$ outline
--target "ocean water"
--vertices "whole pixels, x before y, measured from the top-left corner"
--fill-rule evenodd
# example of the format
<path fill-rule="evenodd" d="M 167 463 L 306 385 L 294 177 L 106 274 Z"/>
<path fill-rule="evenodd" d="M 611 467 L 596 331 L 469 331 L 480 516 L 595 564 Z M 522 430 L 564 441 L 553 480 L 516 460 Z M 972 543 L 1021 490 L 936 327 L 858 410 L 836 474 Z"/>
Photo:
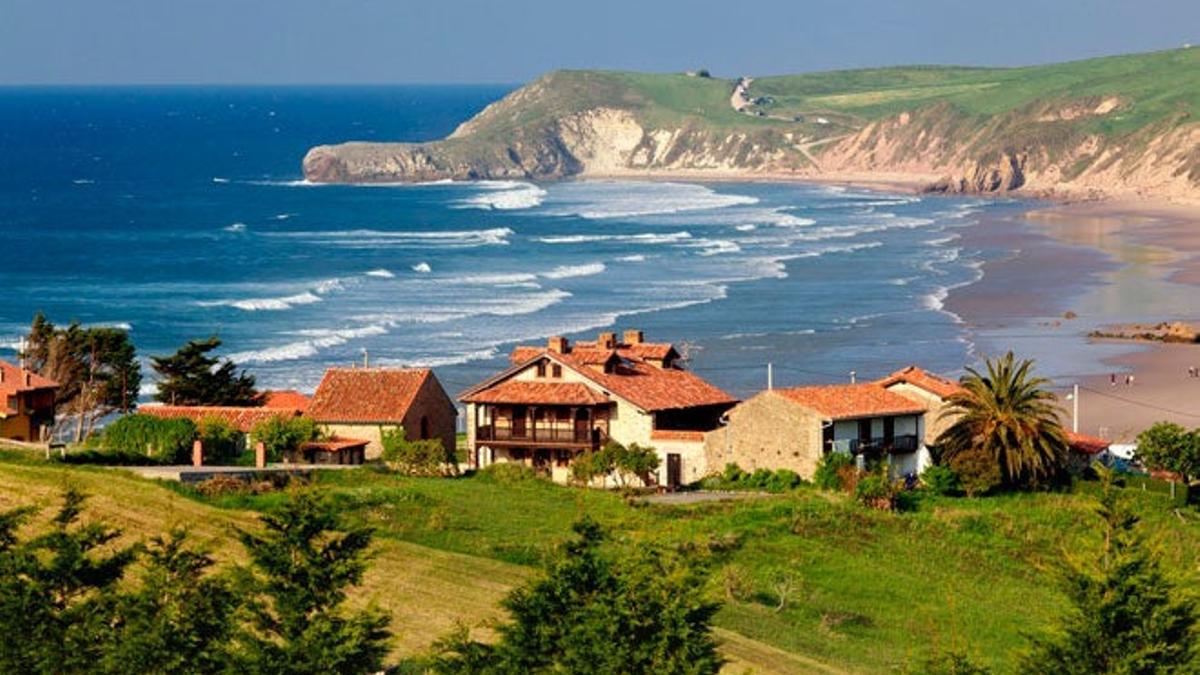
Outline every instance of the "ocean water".
<path fill-rule="evenodd" d="M 586 338 L 603 329 L 644 328 L 650 339 L 682 342 L 693 368 L 737 395 L 749 395 L 766 384 L 766 363 L 773 363 L 777 386 L 877 376 L 912 361 L 949 373 L 973 359 L 969 330 L 942 306 L 948 291 L 976 281 L 989 251 L 965 249 L 957 239 L 981 214 L 1015 208 L 1012 204 L 953 198 L 922 198 L 812 185 L 670 182 L 492 182 L 348 187 L 303 182 L 299 162 L 309 145 L 351 139 L 422 140 L 439 137 L 507 90 L 499 87 L 393 87 L 385 88 L 294 88 L 0 89 L 0 238 L 5 253 L 0 272 L 0 357 L 11 357 L 17 338 L 38 309 L 55 321 L 128 326 L 142 356 L 169 353 L 186 340 L 218 334 L 226 354 L 250 369 L 264 386 L 312 390 L 326 366 L 370 358 L 374 365 L 434 365 L 452 393 L 500 367 L 511 344 L 561 334 Z"/>

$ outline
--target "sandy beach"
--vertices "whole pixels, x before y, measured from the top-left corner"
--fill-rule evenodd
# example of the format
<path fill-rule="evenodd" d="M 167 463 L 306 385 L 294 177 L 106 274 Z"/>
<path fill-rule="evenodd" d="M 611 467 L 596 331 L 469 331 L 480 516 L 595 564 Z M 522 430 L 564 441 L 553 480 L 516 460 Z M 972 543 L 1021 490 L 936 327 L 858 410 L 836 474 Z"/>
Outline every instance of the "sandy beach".
<path fill-rule="evenodd" d="M 1190 376 L 1187 368 L 1200 366 L 1200 345 L 1088 339 L 1087 332 L 1133 322 L 1196 321 L 1200 314 L 1200 206 L 1141 200 L 1111 200 L 1037 205 L 1027 211 L 982 222 L 964 233 L 963 246 L 1009 250 L 1009 254 L 985 265 L 982 281 L 952 293 L 946 307 L 958 314 L 970 328 L 982 353 L 998 353 L 1009 348 L 1038 359 L 1040 369 L 1054 378 L 1056 390 L 1064 396 L 1076 384 L 1080 386 L 1079 430 L 1117 442 L 1131 442 L 1138 432 L 1156 421 L 1169 420 L 1191 428 L 1200 426 L 1200 378 Z M 1069 418 L 1071 403 L 1063 400 Z"/>

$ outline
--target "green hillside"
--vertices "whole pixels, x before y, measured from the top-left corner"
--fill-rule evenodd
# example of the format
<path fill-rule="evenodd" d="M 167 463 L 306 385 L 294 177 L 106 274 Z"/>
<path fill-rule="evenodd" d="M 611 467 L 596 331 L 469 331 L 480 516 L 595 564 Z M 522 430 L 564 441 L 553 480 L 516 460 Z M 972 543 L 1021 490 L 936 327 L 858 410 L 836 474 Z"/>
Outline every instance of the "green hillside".
<path fill-rule="evenodd" d="M 1180 49 L 1019 68 L 919 66 L 851 70 L 752 78 L 743 98 L 733 99 L 738 81 L 688 75 L 576 70 L 552 72 L 511 93 L 465 123 L 449 138 L 428 143 L 349 143 L 314 147 L 303 160 L 306 177 L 318 183 L 490 178 L 548 180 L 577 177 L 641 174 L 765 174 L 802 178 L 854 173 L 909 174 L 932 190 L 962 192 L 1036 191 L 1105 194 L 1121 192 L 1191 198 L 1200 195 L 1200 49 Z"/>
<path fill-rule="evenodd" d="M 319 473 L 311 489 L 327 492 L 345 512 L 379 528 L 378 555 L 358 601 L 374 600 L 395 613 L 396 656 L 419 654 L 460 620 L 474 627 L 498 612 L 496 603 L 508 589 L 526 577 L 544 552 L 568 536 L 571 522 L 587 512 L 611 530 L 620 546 L 658 544 L 710 549 L 716 557 L 709 592 L 726 603 L 716 620 L 726 654 L 734 658 L 730 673 L 881 672 L 902 669 L 934 648 L 965 647 L 1001 672 L 1008 672 L 1027 632 L 1040 630 L 1061 611 L 1062 601 L 1054 585 L 1054 566 L 1066 556 L 1089 557 L 1099 546 L 1086 494 L 1020 494 L 978 499 L 920 497 L 911 512 L 892 514 L 866 510 L 840 496 L 804 488 L 794 494 L 720 503 L 665 505 L 626 501 L 617 494 L 560 487 L 540 480 L 426 479 L 405 478 L 365 469 Z M 91 494 L 95 514 L 114 521 L 134 537 L 156 532 L 171 524 L 186 524 L 226 560 L 237 560 L 240 551 L 231 536 L 234 527 L 253 526 L 253 514 L 283 498 L 278 494 L 202 499 L 183 489 L 138 479 L 111 469 L 69 468 L 0 454 L 0 509 L 34 500 L 48 505 L 65 484 L 76 485 Z M 1167 568 L 1195 590 L 1200 559 L 1200 520 L 1194 510 L 1173 511 L 1164 497 L 1131 491 L 1152 541 L 1159 542 Z M 787 577 L 794 585 L 785 607 L 778 609 L 778 580 Z M 734 598 L 726 594 L 732 579 L 738 582 Z"/>

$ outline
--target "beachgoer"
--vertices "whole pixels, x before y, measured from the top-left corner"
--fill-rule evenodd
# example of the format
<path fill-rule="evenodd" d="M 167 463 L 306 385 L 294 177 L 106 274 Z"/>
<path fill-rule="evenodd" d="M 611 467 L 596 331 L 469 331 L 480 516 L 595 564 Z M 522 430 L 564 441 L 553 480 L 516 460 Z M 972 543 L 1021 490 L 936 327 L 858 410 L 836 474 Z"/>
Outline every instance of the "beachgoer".
<path fill-rule="evenodd" d="M 1129 374 L 1128 373 L 1125 377 L 1125 385 L 1128 386 L 1132 386 L 1133 376 Z"/>
<path fill-rule="evenodd" d="M 1110 373 L 1110 384 L 1111 386 L 1115 386 L 1117 385 L 1117 381 L 1116 374 L 1114 373 Z"/>
<path fill-rule="evenodd" d="M 1133 387 L 1135 378 L 1133 374 L 1128 375 L 1128 385 Z"/>

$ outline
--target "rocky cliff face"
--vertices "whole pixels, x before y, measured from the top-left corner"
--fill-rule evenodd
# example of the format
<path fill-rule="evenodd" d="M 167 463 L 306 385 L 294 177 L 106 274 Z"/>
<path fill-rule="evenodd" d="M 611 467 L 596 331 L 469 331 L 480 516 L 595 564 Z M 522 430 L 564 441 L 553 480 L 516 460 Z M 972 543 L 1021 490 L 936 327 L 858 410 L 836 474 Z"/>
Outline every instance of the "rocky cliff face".
<path fill-rule="evenodd" d="M 669 123 L 648 121 L 644 104 L 578 103 L 579 92 L 568 95 L 548 76 L 491 105 L 444 140 L 427 143 L 353 143 L 314 147 L 303 160 L 304 175 L 313 182 L 373 182 L 499 179 L 557 180 L 562 178 L 640 174 L 791 175 L 799 178 L 871 173 L 923 177 L 928 191 L 951 193 L 1000 193 L 1018 190 L 1042 194 L 1136 192 L 1189 197 L 1200 195 L 1200 125 L 1194 123 L 1142 130 L 1116 139 L 1092 133 L 1079 121 L 1118 113 L 1126 103 L 1114 98 L 1090 98 L 1054 104 L 1031 105 L 988 118 L 971 117 L 943 102 L 869 122 L 853 132 L 818 144 L 796 123 L 735 118 L 735 123 L 710 124 L 703 116 L 682 116 Z M 620 103 L 622 96 L 606 91 L 606 96 Z"/>

